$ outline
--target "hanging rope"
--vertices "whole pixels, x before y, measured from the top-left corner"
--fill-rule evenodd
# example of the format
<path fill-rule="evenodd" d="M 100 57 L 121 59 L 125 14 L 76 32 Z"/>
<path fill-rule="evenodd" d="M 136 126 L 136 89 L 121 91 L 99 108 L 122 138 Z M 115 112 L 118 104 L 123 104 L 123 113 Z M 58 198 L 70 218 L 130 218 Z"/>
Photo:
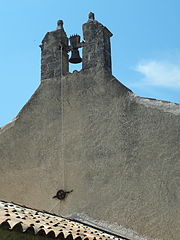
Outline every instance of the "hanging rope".
<path fill-rule="evenodd" d="M 58 185 L 62 186 L 64 190 L 65 186 L 65 175 L 64 171 L 65 171 L 64 152 L 64 106 L 63 102 L 64 98 L 64 94 L 63 87 L 64 89 L 63 82 L 63 64 L 62 66 L 63 51 L 62 53 L 63 47 L 61 43 L 60 44 L 60 77 L 60 83 L 61 105 L 61 155 L 60 164 L 59 168 L 62 169 L 61 175 L 59 176 L 60 178 L 58 182 Z M 60 211 L 60 207 L 59 200 L 58 202 L 53 205 L 53 207 L 48 211 L 51 212 L 59 203 L 59 213 Z M 62 179 L 62 183 L 61 180 L 61 178 Z M 61 165 L 62 162 L 62 167 Z M 62 178 L 61 177 L 62 175 Z"/>
<path fill-rule="evenodd" d="M 57 203 L 53 205 L 53 207 L 49 210 L 47 211 L 50 212 L 60 203 L 58 201 Z"/>
<path fill-rule="evenodd" d="M 62 53 L 63 55 L 62 48 L 63 48 L 61 42 L 60 45 L 61 49 L 60 58 L 61 62 L 60 66 L 61 76 L 61 80 L 60 84 L 61 90 L 61 154 L 62 170 L 62 178 L 63 182 L 62 185 L 64 190 L 65 186 L 65 172 L 64 174 L 65 169 L 64 154 L 64 101 L 63 103 L 64 99 L 64 94 L 63 87 L 64 89 L 63 82 L 63 71 L 62 60 L 63 56 Z"/>

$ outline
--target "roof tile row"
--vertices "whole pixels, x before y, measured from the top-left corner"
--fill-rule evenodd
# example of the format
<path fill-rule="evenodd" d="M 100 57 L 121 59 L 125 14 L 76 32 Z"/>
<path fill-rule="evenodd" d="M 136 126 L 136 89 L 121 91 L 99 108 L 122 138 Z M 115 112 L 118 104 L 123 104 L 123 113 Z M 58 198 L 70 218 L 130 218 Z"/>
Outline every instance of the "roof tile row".
<path fill-rule="evenodd" d="M 74 239 L 79 240 L 83 240 L 87 239 L 91 240 L 106 240 L 115 239 L 124 240 L 124 238 L 112 235 L 108 233 L 103 231 L 79 222 L 75 220 L 59 216 L 54 215 L 46 212 L 39 211 L 15 204 L 2 201 L 0 201 L 0 227 L 25 233 L 29 234 L 46 236 L 52 238 L 72 240 Z"/>

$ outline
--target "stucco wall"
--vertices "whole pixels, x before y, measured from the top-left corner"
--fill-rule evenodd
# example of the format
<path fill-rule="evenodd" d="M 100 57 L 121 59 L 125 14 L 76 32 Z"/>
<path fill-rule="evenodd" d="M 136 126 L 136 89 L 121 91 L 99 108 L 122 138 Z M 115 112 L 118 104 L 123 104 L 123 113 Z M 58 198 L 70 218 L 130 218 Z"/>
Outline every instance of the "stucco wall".
<path fill-rule="evenodd" d="M 24 107 L 13 122 L 0 130 L 0 181 L 1 185 L 0 192 L 0 198 L 6 200 L 24 204 L 34 208 L 42 209 L 64 215 L 82 212 L 94 218 L 120 224 L 125 227 L 132 229 L 142 235 L 165 240 L 173 239 L 179 240 L 180 232 L 180 150 L 179 123 L 180 105 L 158 101 L 139 98 L 109 74 L 101 70 L 96 71 L 91 69 L 66 75 L 63 79 L 64 106 L 63 125 L 64 135 L 63 160 L 62 156 L 62 143 L 61 88 L 60 79 L 50 79 L 43 82 L 30 100 Z M 69 190 L 74 190 L 64 201 L 60 202 L 52 198 L 58 190 L 62 189 Z"/>

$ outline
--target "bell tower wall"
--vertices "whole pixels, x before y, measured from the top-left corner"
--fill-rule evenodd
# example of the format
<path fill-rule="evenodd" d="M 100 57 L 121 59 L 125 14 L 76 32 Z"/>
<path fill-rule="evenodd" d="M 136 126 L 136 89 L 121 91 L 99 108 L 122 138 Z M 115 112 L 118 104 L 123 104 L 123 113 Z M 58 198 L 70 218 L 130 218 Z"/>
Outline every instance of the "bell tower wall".
<path fill-rule="evenodd" d="M 40 46 L 41 48 L 41 81 L 45 80 L 46 79 L 57 77 L 64 75 L 69 72 L 69 66 L 67 48 L 68 50 L 68 39 L 64 30 L 63 25 L 63 21 L 59 20 L 57 24 L 58 24 L 57 28 L 55 31 L 49 32 L 46 34 Z"/>
<path fill-rule="evenodd" d="M 89 19 L 87 23 L 83 24 L 83 34 L 85 42 L 85 44 L 83 48 L 83 55 L 82 68 L 84 69 L 88 69 L 94 67 L 102 67 L 109 72 L 112 73 L 111 54 L 111 50 L 110 37 L 112 37 L 112 33 L 104 26 L 102 24 L 95 20 L 93 12 L 89 14 Z"/>

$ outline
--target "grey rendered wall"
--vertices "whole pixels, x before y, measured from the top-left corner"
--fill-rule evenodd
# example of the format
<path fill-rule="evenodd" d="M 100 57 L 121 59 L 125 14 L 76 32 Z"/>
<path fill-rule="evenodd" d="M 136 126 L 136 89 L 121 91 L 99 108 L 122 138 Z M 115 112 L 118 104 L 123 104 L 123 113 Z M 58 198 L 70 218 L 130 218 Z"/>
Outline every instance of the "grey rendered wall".
<path fill-rule="evenodd" d="M 0 130 L 0 181 L 1 185 L 0 192 L 0 198 L 5 200 L 23 204 L 38 209 L 43 209 L 64 215 L 82 212 L 94 218 L 120 224 L 125 227 L 132 229 L 142 235 L 165 240 L 173 239 L 179 240 L 180 232 L 180 168 L 179 105 L 176 104 L 138 98 L 112 76 L 101 70 L 90 69 L 70 74 L 62 78 L 63 82 L 64 102 L 63 129 L 64 135 L 63 156 L 62 160 L 62 143 L 61 132 L 62 128 L 61 103 L 61 88 L 60 79 L 50 79 L 43 82 L 35 93 L 18 115 L 15 121 Z M 74 190 L 62 203 L 52 198 L 59 189 Z"/>

